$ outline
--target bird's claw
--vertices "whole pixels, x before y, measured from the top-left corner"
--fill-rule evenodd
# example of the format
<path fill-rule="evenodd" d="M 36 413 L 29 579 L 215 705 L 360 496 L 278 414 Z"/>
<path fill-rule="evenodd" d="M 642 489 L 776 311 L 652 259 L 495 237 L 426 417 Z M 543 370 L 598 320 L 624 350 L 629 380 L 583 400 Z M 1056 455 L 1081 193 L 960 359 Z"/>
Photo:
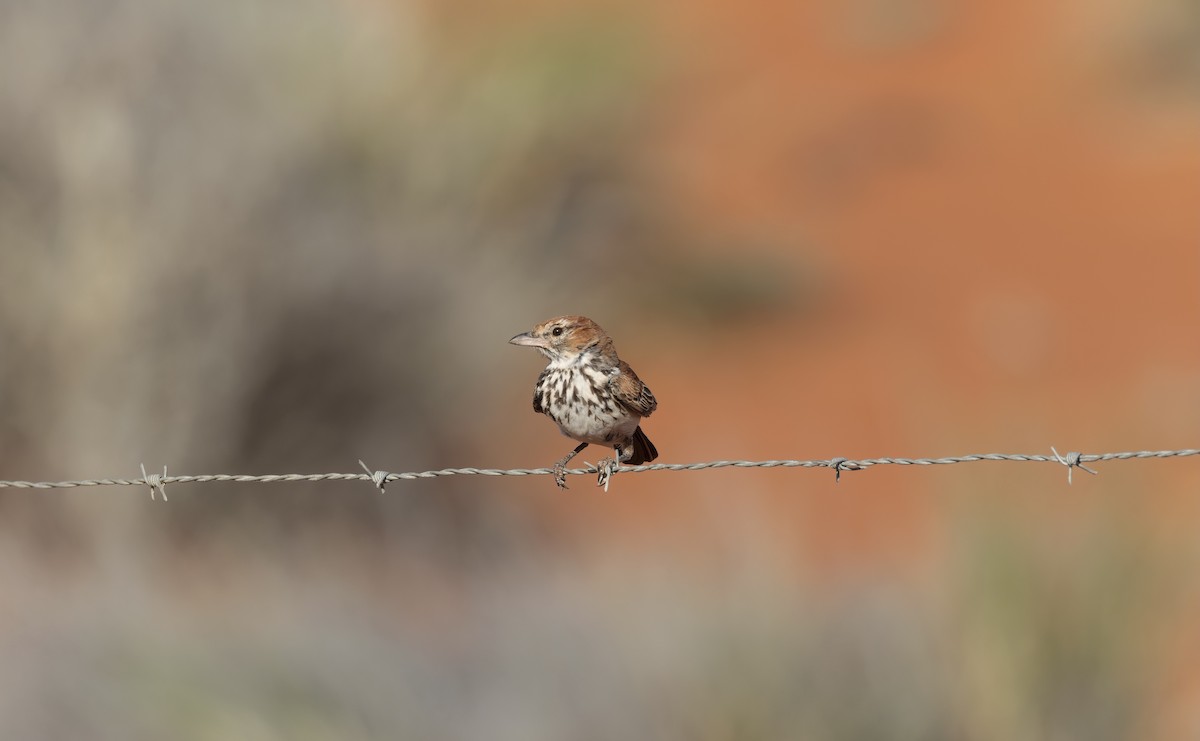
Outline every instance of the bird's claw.
<path fill-rule="evenodd" d="M 566 462 L 560 461 L 554 464 L 553 469 L 553 473 L 556 485 L 561 489 L 565 490 L 569 488 L 566 483 Z"/>
<path fill-rule="evenodd" d="M 603 486 L 607 493 L 611 476 L 615 473 L 620 463 L 613 458 L 603 458 L 597 466 L 597 486 Z"/>

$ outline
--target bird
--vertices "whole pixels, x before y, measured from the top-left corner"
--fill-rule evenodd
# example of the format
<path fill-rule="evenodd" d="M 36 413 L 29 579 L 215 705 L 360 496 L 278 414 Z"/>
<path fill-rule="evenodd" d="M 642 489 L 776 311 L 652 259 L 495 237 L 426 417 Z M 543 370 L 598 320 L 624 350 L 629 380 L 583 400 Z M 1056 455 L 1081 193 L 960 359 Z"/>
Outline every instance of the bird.
<path fill-rule="evenodd" d="M 566 489 L 565 474 L 567 464 L 591 443 L 612 447 L 617 457 L 602 459 L 598 467 L 598 483 L 607 489 L 609 477 L 621 463 L 638 465 L 656 460 L 658 451 L 640 427 L 641 418 L 650 416 L 657 408 L 656 398 L 628 364 L 619 358 L 612 338 L 593 320 L 578 314 L 553 318 L 536 325 L 532 330 L 512 337 L 511 344 L 536 348 L 550 361 L 536 381 L 533 398 L 533 410 L 554 420 L 562 434 L 579 442 L 576 448 L 553 465 L 555 481 L 559 488 Z"/>

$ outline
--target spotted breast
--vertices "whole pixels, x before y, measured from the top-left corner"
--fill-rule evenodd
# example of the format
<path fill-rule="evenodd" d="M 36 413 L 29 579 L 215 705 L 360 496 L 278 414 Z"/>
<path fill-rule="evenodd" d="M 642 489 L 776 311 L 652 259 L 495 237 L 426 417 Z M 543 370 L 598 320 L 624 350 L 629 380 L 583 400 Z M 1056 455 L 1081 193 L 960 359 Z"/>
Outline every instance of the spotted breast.
<path fill-rule="evenodd" d="M 564 367 L 551 364 L 542 372 L 535 389 L 534 410 L 544 413 L 554 421 L 565 436 L 584 442 L 609 445 L 629 438 L 638 426 L 639 418 L 619 403 L 611 391 L 611 386 L 619 371 L 617 367 L 603 368 L 592 362 L 585 361 Z"/>

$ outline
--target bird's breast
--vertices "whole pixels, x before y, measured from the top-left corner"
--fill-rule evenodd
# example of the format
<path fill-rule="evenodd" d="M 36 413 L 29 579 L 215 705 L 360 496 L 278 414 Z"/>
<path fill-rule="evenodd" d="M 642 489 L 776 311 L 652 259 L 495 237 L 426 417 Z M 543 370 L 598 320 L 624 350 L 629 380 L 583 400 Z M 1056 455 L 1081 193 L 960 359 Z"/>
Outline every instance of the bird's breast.
<path fill-rule="evenodd" d="M 607 369 L 589 364 L 580 364 L 572 367 L 550 369 L 543 377 L 538 387 L 544 413 L 556 423 L 564 435 L 583 442 L 609 444 L 627 439 L 637 426 L 638 419 L 619 404 L 608 388 L 615 369 Z"/>

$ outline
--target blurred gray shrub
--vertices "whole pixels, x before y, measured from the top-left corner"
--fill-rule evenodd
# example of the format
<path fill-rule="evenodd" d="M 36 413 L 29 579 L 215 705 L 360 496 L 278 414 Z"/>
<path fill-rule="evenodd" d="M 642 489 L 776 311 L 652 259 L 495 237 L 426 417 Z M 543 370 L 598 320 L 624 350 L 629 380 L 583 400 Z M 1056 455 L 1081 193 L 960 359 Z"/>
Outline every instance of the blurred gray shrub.
<path fill-rule="evenodd" d="M 602 271 L 578 281 L 580 267 L 642 248 L 649 225 L 623 150 L 647 73 L 636 36 L 618 19 L 564 16 L 478 33 L 457 30 L 420 3 L 129 0 L 26 3 L 0 1 L 0 450 L 0 475 L 8 479 L 132 475 L 138 461 L 172 464 L 174 472 L 349 470 L 357 457 L 398 470 L 464 463 L 482 435 L 497 374 L 479 359 L 479 346 L 504 341 L 486 319 L 508 313 L 528 319 L 547 301 L 620 290 L 620 279 Z M 376 508 L 367 497 L 319 497 L 293 491 L 282 494 L 296 512 Z M 224 513 L 237 497 L 233 487 L 205 498 Z"/>

